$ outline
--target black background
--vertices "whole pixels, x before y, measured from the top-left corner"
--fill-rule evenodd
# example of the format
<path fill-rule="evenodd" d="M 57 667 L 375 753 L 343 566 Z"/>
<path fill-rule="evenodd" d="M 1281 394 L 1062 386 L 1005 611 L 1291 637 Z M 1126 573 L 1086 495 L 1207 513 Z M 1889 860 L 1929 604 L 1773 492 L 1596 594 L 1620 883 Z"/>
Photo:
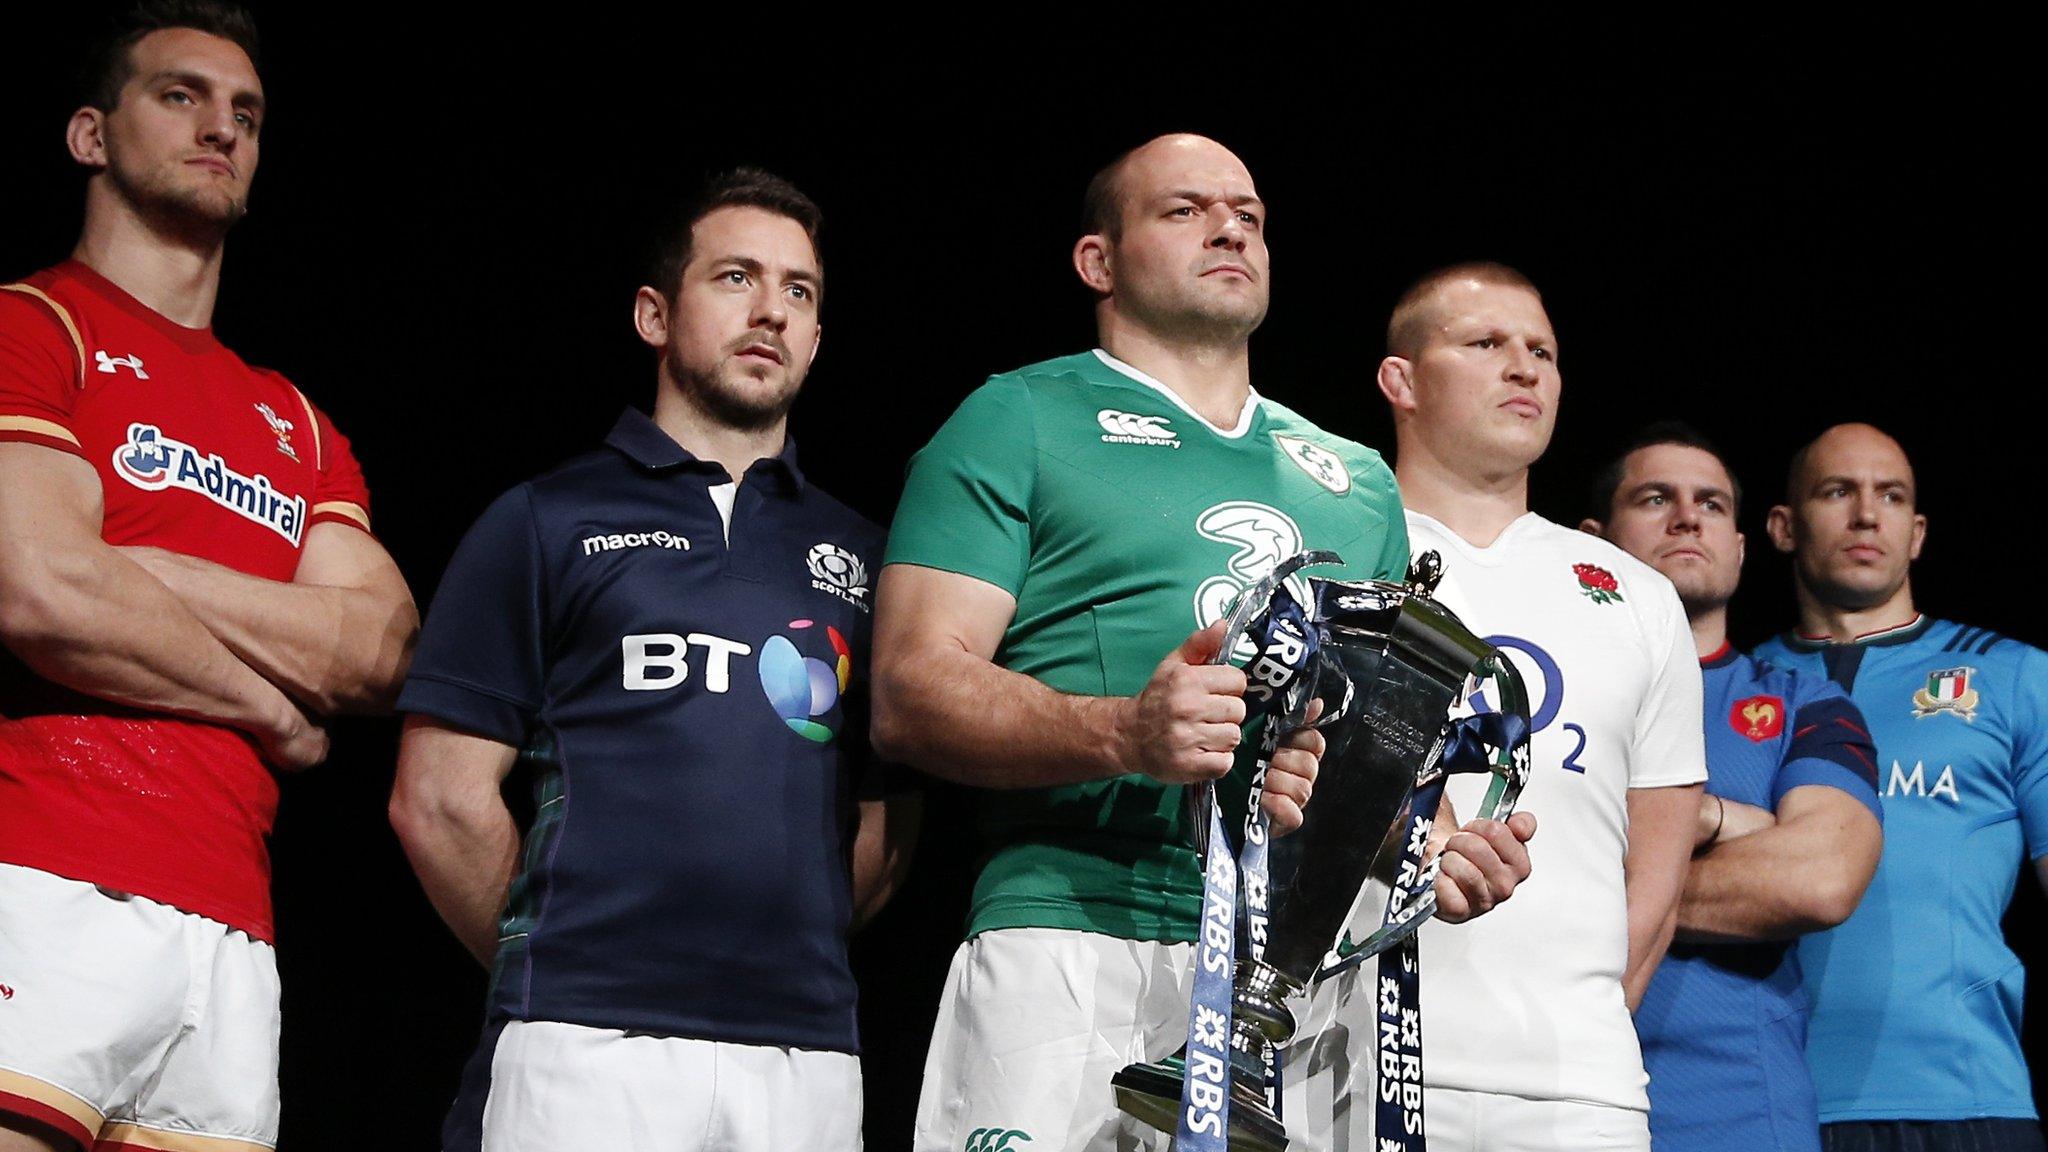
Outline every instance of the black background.
<path fill-rule="evenodd" d="M 1512 27 L 1321 27 L 1247 37 L 1248 13 L 1160 12 L 1130 31 L 1090 23 L 917 31 L 963 39 L 946 49 L 894 38 L 885 20 L 828 32 L 777 14 L 715 29 L 587 5 L 521 21 L 494 9 L 429 23 L 414 9 L 263 7 L 270 106 L 252 213 L 231 238 L 216 329 L 250 361 L 283 369 L 350 434 L 372 484 L 376 527 L 425 606 L 460 533 L 496 492 L 598 441 L 622 405 L 650 401 L 653 363 L 628 326 L 645 224 L 700 175 L 758 162 L 796 179 L 827 211 L 825 346 L 792 422 L 809 476 L 886 523 L 909 455 L 986 374 L 1092 344 L 1088 302 L 1066 263 L 1087 175 L 1115 152 L 1163 130 L 1203 130 L 1239 151 L 1271 208 L 1274 311 L 1254 341 L 1255 383 L 1330 429 L 1391 452 L 1391 425 L 1372 383 L 1386 313 L 1404 283 L 1429 267 L 1476 256 L 1514 263 L 1541 284 L 1560 338 L 1566 397 L 1555 442 L 1533 478 L 1536 510 L 1575 524 L 1591 473 L 1625 432 L 1655 417 L 1685 417 L 1721 441 L 1751 494 L 1741 513 L 1753 546 L 1733 630 L 1745 646 L 1792 622 L 1789 575 L 1761 531 L 1791 450 L 1832 421 L 1866 418 L 1900 437 L 1916 463 L 1931 531 L 1914 583 L 1921 608 L 2048 643 L 2036 568 L 2042 328 L 2034 130 L 2015 114 L 2024 89 L 1985 33 L 1859 48 L 1782 42 L 1774 29 L 1688 29 L 1683 59 L 1662 39 L 1594 57 Z M 484 975 L 438 924 L 383 818 L 397 736 L 392 720 L 341 722 L 329 765 L 287 782 L 274 850 L 284 1002 L 284 1148 L 428 1148 L 478 1024 Z M 905 1146 L 931 1019 L 976 859 L 962 794 L 938 789 L 910 885 L 854 946 L 863 986 L 870 1147 Z M 63 258 L 76 236 L 82 187 L 61 146 L 71 68 L 102 16 L 81 4 L 0 34 L 9 98 L 0 120 L 0 275 L 16 276 Z M 2029 881 L 2007 922 L 2026 937 L 2043 905 Z"/>

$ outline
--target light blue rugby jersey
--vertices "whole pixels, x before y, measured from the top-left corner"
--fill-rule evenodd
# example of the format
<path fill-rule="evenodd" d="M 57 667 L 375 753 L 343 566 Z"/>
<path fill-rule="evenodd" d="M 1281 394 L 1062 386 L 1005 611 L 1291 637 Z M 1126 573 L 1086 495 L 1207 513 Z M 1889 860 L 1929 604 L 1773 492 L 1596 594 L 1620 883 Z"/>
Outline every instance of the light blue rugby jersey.
<path fill-rule="evenodd" d="M 1870 726 L 1877 750 L 1887 844 L 1878 871 L 1858 910 L 1839 928 L 1803 938 L 1798 951 L 1813 1003 L 1808 1050 L 1823 1122 L 1881 1119 L 2033 1118 L 2036 1113 L 2019 1038 L 2025 972 L 1999 928 L 2025 862 L 2048 854 L 2048 653 L 1990 631 L 1922 616 L 1903 627 L 1838 645 L 1786 635 L 1759 646 L 1756 656 L 1775 665 L 1827 675 L 1848 690 Z"/>
<path fill-rule="evenodd" d="M 1653 1143 L 1658 1152 L 1715 1152 L 1732 1147 L 1762 1152 L 1819 1152 L 1814 1086 L 1803 1061 L 1808 1007 L 1794 945 L 1789 941 L 1719 944 L 1674 942 L 1651 982 L 1635 1018 L 1648 1073 Z M 1808 784 L 1834 787 L 1852 796 L 1883 820 L 1877 793 L 1875 755 L 1863 719 L 1840 688 L 1822 678 L 1770 667 L 1725 647 L 1702 660 L 1709 793 L 1773 811 L 1791 790 Z"/>

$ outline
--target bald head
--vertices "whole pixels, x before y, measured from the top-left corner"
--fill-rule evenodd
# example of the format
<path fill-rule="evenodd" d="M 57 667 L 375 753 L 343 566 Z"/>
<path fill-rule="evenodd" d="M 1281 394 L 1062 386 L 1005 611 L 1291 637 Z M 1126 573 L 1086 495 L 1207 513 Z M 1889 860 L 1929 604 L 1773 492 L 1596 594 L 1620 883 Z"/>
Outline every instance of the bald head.
<path fill-rule="evenodd" d="M 1917 488 L 1911 464 L 1902 447 L 1894 438 L 1872 425 L 1861 423 L 1844 423 L 1829 428 L 1794 454 L 1788 468 L 1786 503 L 1795 503 L 1825 478 L 1855 471 L 1874 471 L 1900 484 L 1909 503 L 1917 503 Z"/>
<path fill-rule="evenodd" d="M 1171 133 L 1156 137 L 1121 154 L 1094 174 L 1084 194 L 1082 227 L 1084 234 L 1102 235 L 1113 243 L 1121 239 L 1130 200 L 1128 176 L 1133 170 L 1188 160 L 1207 160 L 1227 163 L 1240 171 L 1246 171 L 1242 161 L 1220 143 L 1201 135 L 1189 133 Z"/>
<path fill-rule="evenodd" d="M 1459 307 L 1454 297 L 1462 290 L 1467 293 L 1481 286 L 1505 286 L 1526 290 L 1541 301 L 1541 295 L 1529 278 L 1514 268 L 1496 262 L 1476 261 L 1447 266 L 1428 273 L 1409 286 L 1399 299 L 1390 318 L 1387 335 L 1388 355 L 1413 360 L 1426 342 Z"/>

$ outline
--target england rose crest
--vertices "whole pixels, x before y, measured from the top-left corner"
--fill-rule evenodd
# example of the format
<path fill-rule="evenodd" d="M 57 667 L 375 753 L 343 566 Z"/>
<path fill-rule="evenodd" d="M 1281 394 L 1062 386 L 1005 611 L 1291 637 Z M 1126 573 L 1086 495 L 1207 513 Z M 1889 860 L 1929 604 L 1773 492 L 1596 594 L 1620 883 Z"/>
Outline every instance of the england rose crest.
<path fill-rule="evenodd" d="M 1617 580 L 1610 572 L 1596 565 L 1581 563 L 1572 566 L 1579 583 L 1581 592 L 1597 603 L 1603 604 L 1624 599 L 1619 589 Z"/>

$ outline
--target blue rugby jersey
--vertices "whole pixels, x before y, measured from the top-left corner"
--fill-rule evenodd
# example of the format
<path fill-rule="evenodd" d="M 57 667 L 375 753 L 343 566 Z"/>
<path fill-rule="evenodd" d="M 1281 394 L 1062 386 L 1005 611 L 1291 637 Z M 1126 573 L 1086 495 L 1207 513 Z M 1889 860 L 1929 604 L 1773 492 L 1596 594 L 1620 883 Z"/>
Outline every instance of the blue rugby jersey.
<path fill-rule="evenodd" d="M 1652 980 L 1635 1018 L 1649 1075 L 1650 1125 L 1658 1152 L 1705 1152 L 1733 1148 L 1795 1152 L 1819 1149 L 1814 1087 L 1804 1063 L 1807 1002 L 1792 941 L 1711 944 L 1674 942 Z M 1876 788 L 1875 754 L 1861 715 L 1840 688 L 1817 676 L 1793 674 L 1766 666 L 1725 646 L 1702 661 L 1709 793 L 1773 811 L 1788 792 L 1803 785 L 1831 786 L 1853 796 L 1883 820 Z"/>
<path fill-rule="evenodd" d="M 435 597 L 399 707 L 522 749 L 538 805 L 503 922 L 489 1002 L 493 1016 L 754 1044 L 857 1052 L 854 985 L 844 945 L 852 911 L 847 860 L 856 776 L 866 758 L 866 677 L 872 612 L 869 570 L 880 558 L 883 532 L 804 480 L 791 448 L 748 469 L 732 505 L 730 542 L 708 489 L 730 479 L 718 464 L 694 459 L 641 413 L 628 409 L 601 448 L 509 491 L 490 506 L 460 545 Z"/>
<path fill-rule="evenodd" d="M 2024 973 L 1999 928 L 2023 861 L 2048 855 L 2048 653 L 1985 630 L 1921 616 L 1904 627 L 1839 645 L 1786 635 L 1761 645 L 1755 655 L 1774 664 L 1827 675 L 1848 690 L 1868 721 L 1878 748 L 1887 844 L 1875 878 L 1854 916 L 1838 928 L 1803 939 L 1798 950 L 1814 1004 L 1807 1048 L 1823 1122 L 1878 1119 L 2032 1118 L 2036 1114 L 2019 1039 Z"/>

